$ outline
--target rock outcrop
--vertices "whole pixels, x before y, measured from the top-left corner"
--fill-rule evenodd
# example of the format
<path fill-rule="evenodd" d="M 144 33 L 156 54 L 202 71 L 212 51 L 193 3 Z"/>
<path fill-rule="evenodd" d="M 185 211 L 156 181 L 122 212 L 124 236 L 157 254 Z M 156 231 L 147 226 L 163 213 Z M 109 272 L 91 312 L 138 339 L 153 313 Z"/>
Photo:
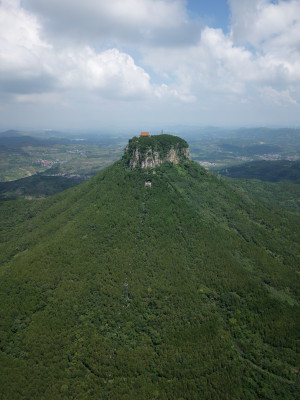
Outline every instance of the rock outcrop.
<path fill-rule="evenodd" d="M 155 135 L 157 136 L 132 138 L 129 142 L 125 150 L 124 157 L 123 157 L 130 168 L 134 168 L 138 167 L 145 168 L 153 168 L 162 164 L 165 162 L 170 162 L 177 165 L 181 161 L 190 159 L 189 152 L 189 148 L 187 142 L 178 137 L 169 135 Z"/>

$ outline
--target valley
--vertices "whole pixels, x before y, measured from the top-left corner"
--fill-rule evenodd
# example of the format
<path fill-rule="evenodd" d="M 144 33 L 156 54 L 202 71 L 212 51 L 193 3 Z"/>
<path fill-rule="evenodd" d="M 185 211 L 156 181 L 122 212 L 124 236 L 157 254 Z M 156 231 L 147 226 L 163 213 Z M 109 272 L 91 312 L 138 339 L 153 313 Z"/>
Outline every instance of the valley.
<path fill-rule="evenodd" d="M 114 139 L 101 136 L 89 139 L 75 138 L 70 138 L 66 135 L 59 137 L 44 136 L 38 133 L 34 133 L 34 136 L 27 136 L 32 133 L 5 132 L 0 135 L 0 181 L 4 182 L 16 180 L 37 174 L 41 174 L 49 176 L 62 176 L 70 178 L 87 178 L 97 173 L 115 161 L 122 155 L 125 141 L 118 138 Z"/>

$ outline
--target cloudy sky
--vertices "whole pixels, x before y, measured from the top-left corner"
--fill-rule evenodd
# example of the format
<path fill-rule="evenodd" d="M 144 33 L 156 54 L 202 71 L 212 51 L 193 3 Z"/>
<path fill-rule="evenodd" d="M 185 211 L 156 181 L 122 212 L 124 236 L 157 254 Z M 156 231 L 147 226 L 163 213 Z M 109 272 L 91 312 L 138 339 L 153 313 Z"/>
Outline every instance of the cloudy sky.
<path fill-rule="evenodd" d="M 175 125 L 256 126 L 261 125 L 300 126 L 300 0 L 84 0 L 0 0 L 0 128 L 34 129 L 135 128 L 145 129 Z"/>

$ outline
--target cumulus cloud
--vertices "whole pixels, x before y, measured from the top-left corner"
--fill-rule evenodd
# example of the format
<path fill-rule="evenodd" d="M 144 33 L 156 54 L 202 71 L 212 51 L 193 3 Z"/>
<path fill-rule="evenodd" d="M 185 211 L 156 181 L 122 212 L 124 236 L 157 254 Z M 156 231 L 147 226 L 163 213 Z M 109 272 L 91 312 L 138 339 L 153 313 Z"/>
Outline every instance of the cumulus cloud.
<path fill-rule="evenodd" d="M 273 50 L 278 47 L 288 46 L 288 48 L 299 48 L 300 32 L 299 34 L 300 20 L 300 4 L 299 0 L 281 1 L 274 3 L 267 0 L 229 0 L 232 14 L 232 36 L 235 43 L 249 43 L 255 46 Z"/>
<path fill-rule="evenodd" d="M 231 36 L 233 41 L 237 46 L 242 43 L 251 45 L 261 73 L 258 77 L 266 83 L 271 84 L 276 88 L 283 88 L 284 86 L 292 84 L 299 88 L 300 82 L 300 0 L 280 1 L 274 3 L 267 0 L 254 0 L 250 2 L 246 0 L 229 0 L 232 12 L 232 25 Z"/>
<path fill-rule="evenodd" d="M 11 2 L 6 0 L 0 4 L 0 88 L 5 92 L 21 95 L 16 98 L 23 100 L 37 98 L 29 95 L 33 93 L 45 93 L 53 91 L 62 92 L 68 90 L 85 90 L 92 91 L 107 98 L 117 98 L 138 99 L 144 97 L 153 92 L 150 82 L 150 77 L 141 67 L 137 66 L 131 56 L 114 48 L 109 50 L 98 52 L 88 46 L 60 49 L 56 49 L 46 41 L 41 39 L 41 25 L 36 17 L 20 7 L 17 1 Z"/>
<path fill-rule="evenodd" d="M 231 32 L 233 39 L 236 43 L 245 43 L 248 41 L 253 41 L 250 36 L 255 37 L 257 34 L 253 35 L 253 28 L 258 20 L 263 8 L 270 2 L 267 0 L 253 0 L 249 1 L 245 0 L 228 0 L 230 6 L 231 12 Z"/>
<path fill-rule="evenodd" d="M 39 35 L 40 27 L 36 17 L 28 13 L 20 8 L 17 1 L 10 1 L 6 0 L 1 2 L 0 13 L 0 86 L 3 90 L 14 93 L 19 91 L 23 93 L 29 90 L 39 91 L 46 90 L 55 84 L 56 78 L 51 71 L 51 63 L 49 59 L 49 52 L 51 52 L 51 46 L 46 42 L 41 39 Z"/>
<path fill-rule="evenodd" d="M 232 26 L 231 35 L 234 43 L 238 44 L 242 43 L 249 44 L 254 47 L 256 54 L 260 55 L 259 61 L 273 76 L 276 72 L 279 81 L 294 82 L 299 82 L 300 76 L 300 0 L 280 1 L 275 4 L 267 0 L 254 0 L 250 2 L 245 0 L 229 0 L 232 12 Z"/>
<path fill-rule="evenodd" d="M 263 101 L 269 104 L 275 104 L 279 106 L 287 106 L 292 104 L 294 105 L 298 105 L 297 101 L 293 98 L 289 90 L 278 91 L 271 87 L 264 87 L 259 90 L 261 97 Z"/>
<path fill-rule="evenodd" d="M 199 30 L 199 24 L 188 20 L 187 13 L 184 0 L 87 0 L 50 0 L 24 0 L 23 3 L 26 8 L 38 14 L 43 18 L 46 31 L 54 38 L 58 37 L 60 41 L 64 39 L 70 42 L 78 42 L 91 41 L 96 45 L 107 39 L 110 43 L 122 45 L 139 44 L 145 45 L 182 46 L 194 40 L 195 33 Z"/>
<path fill-rule="evenodd" d="M 123 104 L 127 101 L 147 110 L 155 109 L 154 104 L 178 110 L 181 104 L 184 110 L 203 110 L 224 104 L 233 109 L 239 105 L 250 109 L 256 106 L 297 107 L 300 102 L 300 0 L 273 1 L 269 0 L 228 0 L 231 8 L 231 29 L 229 33 L 207 26 L 203 26 L 197 21 L 189 19 L 185 0 L 59 0 L 0 0 L 0 97 L 9 94 L 20 104 L 30 103 L 57 102 L 67 108 L 87 97 L 96 109 L 100 100 L 112 105 L 112 100 Z"/>
<path fill-rule="evenodd" d="M 173 90 L 180 90 L 185 89 L 185 93 L 199 100 L 211 95 L 235 96 L 240 103 L 243 95 L 245 105 L 251 98 L 260 97 L 261 87 L 273 87 L 276 93 L 287 93 L 284 88 L 292 85 L 293 89 L 297 92 L 296 88 L 300 89 L 300 1 L 293 0 L 288 2 L 279 1 L 276 5 L 267 0 L 230 0 L 232 12 L 232 31 L 227 35 L 220 29 L 204 28 L 197 44 L 188 46 L 184 50 L 172 49 L 150 49 L 144 54 L 145 62 L 159 73 L 175 77 Z M 299 95 L 295 96 L 294 101 L 300 101 Z M 247 92 L 250 99 L 246 100 Z"/>
<path fill-rule="evenodd" d="M 176 87 L 179 92 L 185 92 L 185 96 L 189 96 L 195 100 L 200 97 L 209 93 L 216 95 L 225 94 L 240 94 L 244 92 L 247 83 L 256 81 L 261 73 L 260 68 L 251 52 L 244 48 L 234 46 L 232 40 L 219 29 L 214 29 L 206 27 L 202 32 L 200 40 L 196 46 L 191 46 L 182 52 L 171 50 L 160 50 L 154 49 L 145 54 L 145 62 L 162 74 L 167 72 L 175 77 Z"/>
<path fill-rule="evenodd" d="M 136 99 L 144 97 L 151 92 L 150 77 L 142 68 L 137 66 L 132 57 L 125 53 L 121 53 L 118 49 L 111 49 L 97 54 L 92 48 L 86 47 L 79 52 L 69 51 L 66 56 L 65 65 L 67 64 L 67 70 L 63 76 L 62 83 L 66 88 L 83 88 L 98 92 L 108 98 L 132 98 Z"/>

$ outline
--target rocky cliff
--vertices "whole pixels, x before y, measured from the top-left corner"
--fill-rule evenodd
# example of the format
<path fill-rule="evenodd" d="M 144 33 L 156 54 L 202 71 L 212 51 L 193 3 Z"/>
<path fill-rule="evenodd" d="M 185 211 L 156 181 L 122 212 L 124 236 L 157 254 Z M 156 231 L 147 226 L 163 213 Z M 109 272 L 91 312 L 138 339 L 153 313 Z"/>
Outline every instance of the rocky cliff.
<path fill-rule="evenodd" d="M 174 164 L 178 164 L 181 161 L 189 159 L 189 147 L 186 141 L 178 137 L 164 134 L 166 135 L 157 135 L 149 137 L 135 137 L 129 140 L 129 142 L 125 150 L 124 157 L 123 157 L 127 166 L 131 168 L 141 167 L 142 168 L 153 168 L 160 165 L 165 162 L 170 162 Z"/>

